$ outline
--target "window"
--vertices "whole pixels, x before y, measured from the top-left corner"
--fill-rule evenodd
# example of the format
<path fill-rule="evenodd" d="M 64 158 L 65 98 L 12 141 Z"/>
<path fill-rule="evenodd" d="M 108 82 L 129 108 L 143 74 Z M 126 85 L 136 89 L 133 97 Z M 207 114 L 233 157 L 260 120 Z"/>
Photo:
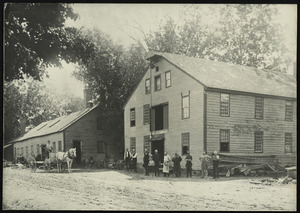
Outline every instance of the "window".
<path fill-rule="evenodd" d="M 26 151 L 25 152 L 27 158 L 28 156 L 28 146 L 26 146 Z"/>
<path fill-rule="evenodd" d="M 150 106 L 151 105 L 147 104 L 146 105 L 145 104 L 143 108 L 144 110 L 144 125 L 149 124 L 150 120 Z"/>
<path fill-rule="evenodd" d="M 155 91 L 157 91 L 161 90 L 161 77 L 162 76 L 158 75 L 156 76 L 155 77 Z"/>
<path fill-rule="evenodd" d="M 21 148 L 21 157 L 25 156 L 24 155 L 24 150 L 22 146 Z"/>
<path fill-rule="evenodd" d="M 40 153 L 40 148 L 38 143 L 37 145 L 37 155 L 41 154 Z"/>
<path fill-rule="evenodd" d="M 285 153 L 291 153 L 292 151 L 292 133 L 285 133 Z"/>
<path fill-rule="evenodd" d="M 104 119 L 102 117 L 98 117 L 97 120 L 97 130 L 104 130 Z"/>
<path fill-rule="evenodd" d="M 182 155 L 186 155 L 187 153 L 188 150 L 189 152 L 189 141 L 190 137 L 189 133 L 182 133 L 181 137 L 182 143 Z"/>
<path fill-rule="evenodd" d="M 291 101 L 286 101 L 286 105 L 285 118 L 286 121 L 292 121 L 293 113 L 293 105 Z"/>
<path fill-rule="evenodd" d="M 151 92 L 151 88 L 150 79 L 146 79 L 145 82 L 145 94 L 150 94 Z"/>
<path fill-rule="evenodd" d="M 19 148 L 17 148 L 17 151 L 16 156 L 19 157 L 20 153 L 19 152 Z"/>
<path fill-rule="evenodd" d="M 56 142 L 51 143 L 54 145 L 52 145 L 53 151 L 54 152 L 56 152 Z"/>
<path fill-rule="evenodd" d="M 136 151 L 136 138 L 135 137 L 131 137 L 130 140 L 130 150 L 131 152 L 134 148 Z"/>
<path fill-rule="evenodd" d="M 185 96 L 182 96 L 182 119 L 185 119 L 190 117 L 190 102 L 189 95 Z"/>
<path fill-rule="evenodd" d="M 146 149 L 150 152 L 151 152 L 150 141 L 150 136 L 148 135 L 149 136 L 144 136 L 144 151 Z"/>
<path fill-rule="evenodd" d="M 220 152 L 229 152 L 230 135 L 230 130 L 220 130 Z"/>
<path fill-rule="evenodd" d="M 151 115 L 151 121 L 150 119 L 151 124 L 150 127 L 151 131 L 161 130 L 164 129 L 168 129 L 168 104 L 162 104 L 151 108 L 151 112 L 150 117 Z"/>
<path fill-rule="evenodd" d="M 18 149 L 14 148 L 14 160 L 17 156 L 17 150 Z"/>
<path fill-rule="evenodd" d="M 58 141 L 58 152 L 62 151 L 62 142 L 60 141 Z"/>
<path fill-rule="evenodd" d="M 229 100 L 229 94 L 227 94 L 221 93 L 220 102 L 220 116 L 229 116 L 230 107 Z"/>
<path fill-rule="evenodd" d="M 264 99 L 260 97 L 255 97 L 255 118 L 258 119 L 263 119 L 264 107 Z"/>
<path fill-rule="evenodd" d="M 160 71 L 159 70 L 159 67 L 157 65 L 156 67 L 156 72 Z"/>
<path fill-rule="evenodd" d="M 171 86 L 171 71 L 167 71 L 165 74 L 165 82 L 166 88 L 167 88 Z"/>
<path fill-rule="evenodd" d="M 255 141 L 254 148 L 254 152 L 263 152 L 263 132 L 261 131 L 255 131 Z"/>
<path fill-rule="evenodd" d="M 136 121 L 135 108 L 131 108 L 133 109 L 130 109 L 130 125 L 131 127 L 136 125 Z"/>
<path fill-rule="evenodd" d="M 97 144 L 97 153 L 102 154 L 106 154 L 106 144 L 102 141 L 98 141 Z"/>
<path fill-rule="evenodd" d="M 32 157 L 33 153 L 34 155 L 33 145 L 31 145 L 31 153 L 30 151 Z"/>

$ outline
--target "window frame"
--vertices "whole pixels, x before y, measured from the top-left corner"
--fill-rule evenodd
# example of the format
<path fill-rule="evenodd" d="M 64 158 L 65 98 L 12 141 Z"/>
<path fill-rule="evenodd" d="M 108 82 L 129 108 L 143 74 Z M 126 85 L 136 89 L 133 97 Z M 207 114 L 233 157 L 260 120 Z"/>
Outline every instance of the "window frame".
<path fill-rule="evenodd" d="M 283 144 L 285 144 L 284 148 L 284 152 L 287 153 L 292 153 L 293 151 L 293 136 L 292 132 L 285 132 L 285 143 Z M 287 152 L 286 148 L 287 144 L 287 137 L 288 133 L 290 136 L 290 140 L 291 138 L 290 145 L 290 152 Z"/>
<path fill-rule="evenodd" d="M 220 153 L 230 153 L 230 129 L 220 129 L 219 132 L 219 139 L 220 145 L 219 143 L 220 147 Z M 222 136 L 221 138 L 222 132 L 222 131 L 226 132 L 226 135 L 228 132 L 228 141 L 222 141 Z M 221 150 L 221 146 L 222 148 L 221 144 L 223 143 L 228 143 L 228 151 L 225 151 Z"/>
<path fill-rule="evenodd" d="M 185 119 L 191 118 L 190 117 L 190 94 L 186 95 L 182 95 L 181 100 L 181 106 L 182 116 L 182 120 Z M 188 113 L 188 117 L 184 117 L 184 110 L 187 109 L 186 107 L 185 109 L 183 105 L 184 101 L 183 102 L 184 98 L 188 98 Z"/>
<path fill-rule="evenodd" d="M 130 149 L 131 153 L 133 149 L 132 147 L 134 147 L 134 148 L 136 152 L 136 137 L 130 137 Z M 134 144 L 135 145 L 133 145 L 133 144 Z"/>
<path fill-rule="evenodd" d="M 184 135 L 188 135 L 188 146 L 186 147 L 188 147 L 186 151 L 189 151 L 190 149 L 190 132 L 184 132 L 186 133 L 181 133 L 181 152 L 182 156 L 186 156 L 187 154 L 188 153 L 184 153 L 184 146 L 183 145 L 184 143 L 183 138 L 184 140 Z"/>
<path fill-rule="evenodd" d="M 154 91 L 157 92 L 155 91 L 160 91 L 162 89 L 161 84 L 161 74 L 157 74 L 159 75 L 155 75 L 154 78 Z M 160 87 L 158 90 L 157 85 L 157 80 L 155 79 L 159 78 L 160 83 Z"/>
<path fill-rule="evenodd" d="M 135 127 L 136 125 L 136 112 L 135 108 L 130 108 L 130 123 L 130 127 Z M 132 113 L 131 112 L 134 111 L 134 120 L 132 118 Z M 134 125 L 133 122 L 134 121 Z"/>
<path fill-rule="evenodd" d="M 151 112 L 150 108 L 150 104 L 145 104 L 143 107 L 143 124 L 146 125 L 150 124 L 150 110 Z M 146 115 L 146 109 L 148 105 L 148 117 Z M 148 119 L 146 120 L 147 117 Z M 148 120 L 148 122 L 146 121 Z"/>
<path fill-rule="evenodd" d="M 263 149 L 264 139 L 264 132 L 262 131 L 255 131 L 254 134 L 254 153 L 263 153 Z M 258 133 L 261 133 L 261 139 L 262 137 L 261 146 L 261 150 L 256 150 L 257 136 Z"/>
<path fill-rule="evenodd" d="M 168 88 L 172 86 L 171 75 L 171 70 L 167 71 L 165 73 L 165 88 Z M 168 72 L 170 75 L 170 79 L 168 79 L 167 80 L 167 76 Z M 168 80 L 169 80 L 170 84 L 169 87 L 167 84 Z"/>
<path fill-rule="evenodd" d="M 220 93 L 220 106 L 219 104 L 220 108 L 220 117 L 230 117 L 230 94 L 228 93 Z M 227 114 L 225 115 L 222 114 L 222 94 L 227 95 L 228 95 L 228 116 Z"/>
<path fill-rule="evenodd" d="M 28 157 L 29 155 L 29 151 L 28 153 L 29 149 L 28 151 L 28 146 L 26 146 L 25 149 L 25 156 Z"/>
<path fill-rule="evenodd" d="M 262 97 L 255 97 L 255 101 L 254 106 L 255 109 L 254 114 L 254 118 L 259 120 L 263 120 L 264 118 L 264 98 Z M 262 106 L 258 106 L 260 105 L 257 103 L 259 99 L 263 100 L 261 102 Z M 261 117 L 256 116 L 259 115 L 258 111 L 261 110 Z M 261 109 L 257 108 L 260 107 L 261 107 Z"/>
<path fill-rule="evenodd" d="M 150 94 L 151 92 L 151 78 L 147 78 L 146 80 L 145 78 L 145 94 Z M 149 81 L 149 91 L 147 91 L 147 81 Z"/>
<path fill-rule="evenodd" d="M 291 101 L 285 101 L 285 121 L 292 122 L 293 120 L 293 102 Z M 292 111 L 288 113 L 290 113 L 290 118 L 288 118 L 287 114 L 289 109 L 290 110 Z M 288 104 L 286 103 L 290 103 L 290 109 L 288 108 Z"/>

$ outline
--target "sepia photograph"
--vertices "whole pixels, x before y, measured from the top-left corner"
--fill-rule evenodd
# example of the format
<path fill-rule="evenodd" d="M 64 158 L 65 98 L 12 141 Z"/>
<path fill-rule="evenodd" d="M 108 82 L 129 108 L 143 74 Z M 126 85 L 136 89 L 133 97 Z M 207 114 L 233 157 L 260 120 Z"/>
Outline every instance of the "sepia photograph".
<path fill-rule="evenodd" d="M 3 21 L 3 127 L 2 210 L 19 210 L 160 211 L 297 211 L 297 4 L 193 4 L 73 3 L 7 2 L 2 7 Z"/>

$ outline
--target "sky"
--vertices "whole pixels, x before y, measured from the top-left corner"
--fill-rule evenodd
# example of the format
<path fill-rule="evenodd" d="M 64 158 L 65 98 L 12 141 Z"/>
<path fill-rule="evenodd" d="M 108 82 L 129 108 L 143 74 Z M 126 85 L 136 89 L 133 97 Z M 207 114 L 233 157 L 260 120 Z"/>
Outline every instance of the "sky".
<path fill-rule="evenodd" d="M 126 48 L 135 41 L 131 37 L 142 39 L 142 34 L 138 29 L 138 28 L 142 29 L 146 33 L 157 30 L 159 24 L 164 23 L 167 16 L 171 16 L 179 25 L 182 21 L 180 18 L 181 10 L 188 4 L 95 4 L 89 3 L 91 4 L 73 4 L 74 12 L 78 13 L 81 18 L 75 21 L 69 20 L 66 22 L 66 26 L 92 28 L 98 28 L 108 35 L 117 43 L 123 44 Z M 45 79 L 45 83 L 49 86 L 56 88 L 60 92 L 69 91 L 76 96 L 83 98 L 83 91 L 84 85 L 79 81 L 72 77 L 72 73 L 75 69 L 75 65 L 63 63 L 63 68 L 59 69 L 54 67 L 48 69 L 50 77 L 49 79 Z M 288 46 L 296 52 L 297 30 L 297 5 L 286 5 L 282 4 L 280 7 L 279 21 L 286 27 L 286 40 Z M 207 5 L 200 5 L 203 7 L 207 7 Z"/>

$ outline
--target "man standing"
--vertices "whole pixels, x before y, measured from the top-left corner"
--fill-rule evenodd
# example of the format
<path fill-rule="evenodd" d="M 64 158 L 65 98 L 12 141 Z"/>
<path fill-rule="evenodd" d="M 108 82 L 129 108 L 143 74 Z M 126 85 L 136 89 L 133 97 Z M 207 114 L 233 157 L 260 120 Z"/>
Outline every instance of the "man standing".
<path fill-rule="evenodd" d="M 149 160 L 149 153 L 147 149 L 145 149 L 144 158 L 143 157 L 144 164 L 143 165 L 145 169 L 145 175 L 148 176 L 149 174 L 148 166 Z"/>
<path fill-rule="evenodd" d="M 192 177 L 192 157 L 189 152 L 190 151 L 187 151 L 186 162 L 186 167 L 187 177 L 190 177 L 188 176 Z"/>
<path fill-rule="evenodd" d="M 176 153 L 178 152 L 175 152 L 175 154 L 172 159 L 172 160 L 174 163 L 174 168 L 173 170 L 176 176 L 176 177 L 180 177 L 181 175 L 181 170 L 180 163 L 182 160 L 181 156 Z"/>
<path fill-rule="evenodd" d="M 131 153 L 129 152 L 128 148 L 127 148 L 124 154 L 124 158 L 127 171 L 129 170 L 129 166 L 131 157 Z"/>
<path fill-rule="evenodd" d="M 168 152 L 165 152 L 164 156 L 163 169 L 164 177 L 168 176 L 169 178 L 169 164 L 171 160 L 170 156 L 166 153 Z"/>
<path fill-rule="evenodd" d="M 45 149 L 47 157 L 48 158 L 50 158 L 50 154 L 52 151 L 51 141 L 50 143 L 49 139 L 46 146 L 46 151 Z"/>
<path fill-rule="evenodd" d="M 207 171 L 208 166 L 208 162 L 210 158 L 211 160 L 211 157 L 207 155 L 205 151 L 203 151 L 203 154 L 199 159 L 201 163 L 201 178 L 205 178 L 203 177 L 208 175 L 208 169 Z"/>
<path fill-rule="evenodd" d="M 159 172 L 160 158 L 159 153 L 158 155 L 158 150 L 155 150 L 155 152 L 153 156 L 153 159 L 155 163 L 154 172 L 155 170 L 155 176 L 159 176 Z"/>
<path fill-rule="evenodd" d="M 132 157 L 131 155 L 133 163 L 133 168 L 136 173 L 137 171 L 137 152 L 136 154 L 135 149 L 132 149 Z"/>
<path fill-rule="evenodd" d="M 212 157 L 213 165 L 213 178 L 215 179 L 219 178 L 219 173 L 218 169 L 219 163 L 220 162 L 219 155 L 218 156 L 217 151 L 214 151 L 214 153 Z"/>

